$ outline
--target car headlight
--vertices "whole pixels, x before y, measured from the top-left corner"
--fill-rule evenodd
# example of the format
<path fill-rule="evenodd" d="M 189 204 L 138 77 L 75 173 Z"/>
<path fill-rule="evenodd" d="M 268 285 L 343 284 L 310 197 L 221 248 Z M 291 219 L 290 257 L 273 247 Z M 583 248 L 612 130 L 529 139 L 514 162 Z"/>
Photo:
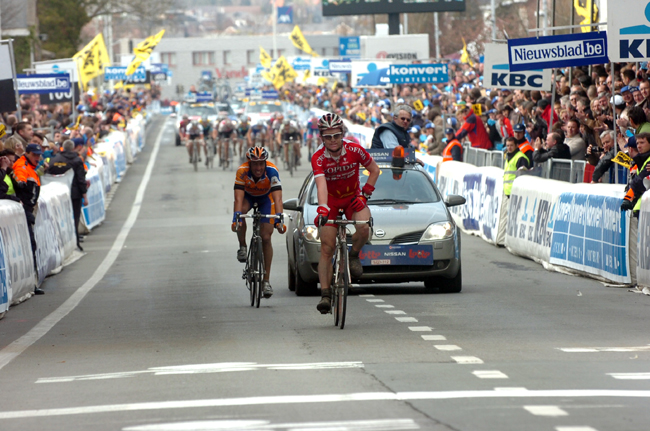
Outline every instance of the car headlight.
<path fill-rule="evenodd" d="M 425 241 L 438 240 L 446 239 L 452 237 L 454 233 L 454 227 L 452 223 L 448 222 L 441 222 L 439 223 L 435 223 L 428 226 L 421 238 L 421 241 Z"/>
<path fill-rule="evenodd" d="M 308 225 L 310 226 L 305 226 L 302 231 L 304 238 L 308 241 L 316 242 L 320 242 L 319 233 L 318 234 L 318 229 L 316 226 L 312 226 Z"/>

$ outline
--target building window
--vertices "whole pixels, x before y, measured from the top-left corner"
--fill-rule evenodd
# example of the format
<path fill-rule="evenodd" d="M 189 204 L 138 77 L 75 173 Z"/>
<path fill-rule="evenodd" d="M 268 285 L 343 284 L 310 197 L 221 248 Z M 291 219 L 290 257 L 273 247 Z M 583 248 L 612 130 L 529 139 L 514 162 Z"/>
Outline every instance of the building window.
<path fill-rule="evenodd" d="M 278 49 L 278 54 L 277 58 L 278 58 L 284 55 L 284 50 L 282 49 Z"/>
<path fill-rule="evenodd" d="M 164 52 L 162 53 L 161 54 L 161 61 L 163 64 L 167 64 L 169 67 L 173 67 L 177 65 L 176 62 L 176 53 L 172 52 Z"/>
<path fill-rule="evenodd" d="M 322 55 L 325 56 L 326 56 L 326 48 L 322 48 Z"/>
<path fill-rule="evenodd" d="M 232 62 L 232 57 L 231 52 L 230 50 L 226 50 L 224 51 L 223 52 L 223 64 L 226 65 L 230 65 Z"/>
<path fill-rule="evenodd" d="M 193 65 L 195 66 L 214 65 L 215 61 L 214 56 L 214 52 L 204 51 L 200 52 L 193 52 L 192 55 L 193 61 Z"/>
<path fill-rule="evenodd" d="M 255 50 L 247 50 L 247 64 L 252 65 L 256 64 L 257 62 L 255 58 Z"/>

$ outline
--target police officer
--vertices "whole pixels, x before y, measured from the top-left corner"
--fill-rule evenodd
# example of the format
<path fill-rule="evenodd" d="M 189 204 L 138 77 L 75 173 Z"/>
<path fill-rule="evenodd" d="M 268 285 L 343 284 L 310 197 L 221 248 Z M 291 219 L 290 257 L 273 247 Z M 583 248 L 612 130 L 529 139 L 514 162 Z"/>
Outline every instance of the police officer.
<path fill-rule="evenodd" d="M 533 157 L 534 149 L 530 143 L 525 136 L 525 128 L 524 124 L 518 123 L 513 126 L 514 136 L 517 145 L 520 151 L 525 154 L 529 161 L 529 168 L 533 166 Z"/>
<path fill-rule="evenodd" d="M 72 169 L 74 175 L 71 187 L 71 197 L 73 209 L 73 213 L 77 243 L 77 247 L 82 251 L 84 251 L 80 244 L 78 229 L 80 218 L 82 205 L 86 200 L 87 187 L 85 170 L 83 161 L 75 150 L 75 143 L 71 140 L 66 140 L 63 144 L 63 151 L 58 153 L 51 159 L 49 168 L 47 170 L 47 174 L 60 175 Z"/>
<path fill-rule="evenodd" d="M 504 169 L 503 186 L 505 197 L 510 197 L 513 183 L 516 176 L 516 172 L 521 169 L 529 169 L 530 163 L 528 157 L 518 148 L 515 137 L 509 137 L 505 139 L 506 145 L 506 161 Z"/>
<path fill-rule="evenodd" d="M 452 161 L 452 160 L 462 162 L 463 160 L 463 148 L 459 141 L 455 137 L 455 130 L 452 128 L 447 128 L 445 131 L 447 141 L 447 145 L 443 151 L 442 155 L 443 159 L 443 162 Z"/>

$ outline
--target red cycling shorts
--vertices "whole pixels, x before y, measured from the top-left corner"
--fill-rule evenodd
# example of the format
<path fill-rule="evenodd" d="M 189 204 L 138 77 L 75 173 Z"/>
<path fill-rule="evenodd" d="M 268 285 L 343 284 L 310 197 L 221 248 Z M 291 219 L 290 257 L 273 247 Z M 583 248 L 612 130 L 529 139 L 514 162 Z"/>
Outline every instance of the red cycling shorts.
<path fill-rule="evenodd" d="M 338 217 L 339 211 L 343 211 L 346 219 L 350 220 L 354 212 L 351 206 L 352 201 L 358 196 L 354 195 L 343 198 L 337 198 L 333 196 L 328 194 L 328 200 L 327 204 L 330 209 L 330 212 L 328 216 L 328 220 L 334 220 Z M 328 226 L 337 227 L 337 225 L 333 224 L 325 224 Z"/>

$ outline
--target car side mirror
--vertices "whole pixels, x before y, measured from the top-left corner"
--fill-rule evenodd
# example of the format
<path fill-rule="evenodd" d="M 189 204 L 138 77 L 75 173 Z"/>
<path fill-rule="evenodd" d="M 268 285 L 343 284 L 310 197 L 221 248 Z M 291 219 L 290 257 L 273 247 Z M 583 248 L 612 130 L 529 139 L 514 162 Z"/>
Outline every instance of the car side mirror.
<path fill-rule="evenodd" d="M 448 195 L 445 199 L 445 205 L 448 207 L 452 207 L 462 205 L 466 203 L 466 199 L 462 196 L 458 195 Z"/>
<path fill-rule="evenodd" d="M 283 202 L 283 208 L 284 210 L 297 211 L 302 211 L 303 207 L 299 205 L 298 204 L 298 200 L 297 198 L 293 198 L 287 200 Z"/>

